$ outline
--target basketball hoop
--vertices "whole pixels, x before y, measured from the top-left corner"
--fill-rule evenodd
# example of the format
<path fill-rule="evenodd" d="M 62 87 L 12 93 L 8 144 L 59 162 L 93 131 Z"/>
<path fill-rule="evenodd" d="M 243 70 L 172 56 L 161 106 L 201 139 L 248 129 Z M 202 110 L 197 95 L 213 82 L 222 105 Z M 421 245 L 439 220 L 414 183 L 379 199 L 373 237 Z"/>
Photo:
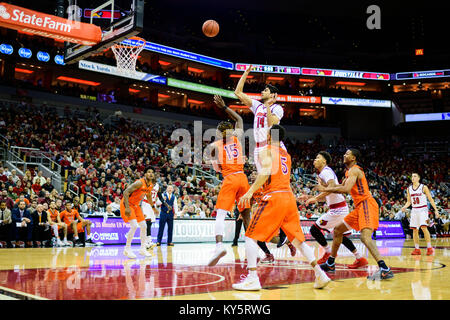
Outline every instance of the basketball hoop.
<path fill-rule="evenodd" d="M 140 52 L 145 48 L 146 40 L 139 37 L 132 37 L 127 40 L 133 41 L 127 44 L 121 43 L 114 44 L 111 48 L 115 56 L 117 65 L 117 69 L 118 73 L 124 76 L 136 76 L 136 62 Z"/>

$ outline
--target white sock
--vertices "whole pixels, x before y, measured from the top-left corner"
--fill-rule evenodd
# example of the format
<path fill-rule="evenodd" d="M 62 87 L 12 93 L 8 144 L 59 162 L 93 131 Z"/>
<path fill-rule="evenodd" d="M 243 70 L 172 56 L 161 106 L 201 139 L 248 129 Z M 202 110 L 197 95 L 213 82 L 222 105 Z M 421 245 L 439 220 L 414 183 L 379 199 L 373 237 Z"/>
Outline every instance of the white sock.
<path fill-rule="evenodd" d="M 361 256 L 357 250 L 354 254 L 356 259 L 361 259 Z"/>
<path fill-rule="evenodd" d="M 87 240 L 91 239 L 91 235 L 89 235 L 91 234 L 87 235 L 86 240 Z"/>
<path fill-rule="evenodd" d="M 317 259 L 315 257 L 314 255 L 314 252 L 310 246 L 309 246 L 304 242 L 302 242 L 297 248 L 299 249 L 303 256 L 305 256 L 308 261 L 310 264 Z M 298 243 L 297 240 L 296 243 Z"/>
<path fill-rule="evenodd" d="M 145 246 L 147 238 L 146 231 L 147 233 L 147 226 L 145 221 L 141 221 L 139 224 L 140 232 L 141 248 L 145 248 Z"/>
<path fill-rule="evenodd" d="M 323 271 L 320 267 L 319 263 L 318 265 L 317 263 L 313 268 L 314 271 L 316 276 L 322 276 L 324 272 Z"/>
<path fill-rule="evenodd" d="M 427 244 L 427 248 L 431 248 L 431 242 L 428 242 Z"/>
<path fill-rule="evenodd" d="M 80 238 L 78 236 L 74 236 L 74 240 L 78 240 Z"/>
<path fill-rule="evenodd" d="M 249 270 L 248 277 L 251 278 L 256 278 L 258 277 L 257 272 L 256 270 Z"/>
<path fill-rule="evenodd" d="M 223 248 L 223 243 L 221 242 L 217 242 L 216 245 L 216 250 L 219 250 Z"/>
<path fill-rule="evenodd" d="M 328 244 L 326 247 L 324 247 L 326 253 L 331 253 L 331 248 Z"/>
<path fill-rule="evenodd" d="M 419 244 L 415 244 L 415 248 L 418 249 L 419 249 Z"/>
<path fill-rule="evenodd" d="M 259 250 L 256 240 L 249 238 L 250 237 L 245 237 L 245 248 L 247 260 L 247 267 L 250 268 L 256 268 L 257 264 L 258 248 Z"/>
<path fill-rule="evenodd" d="M 130 224 L 130 229 L 128 233 L 126 235 L 126 240 L 127 238 L 126 244 L 126 248 L 131 248 L 131 243 L 134 236 L 135 232 L 136 231 L 138 227 L 137 223 L 138 222 L 134 219 L 129 222 Z"/>
<path fill-rule="evenodd" d="M 215 235 L 222 235 L 223 237 L 225 226 L 225 219 L 227 215 L 227 211 L 226 211 L 222 209 L 218 209 L 216 214 L 215 227 Z"/>

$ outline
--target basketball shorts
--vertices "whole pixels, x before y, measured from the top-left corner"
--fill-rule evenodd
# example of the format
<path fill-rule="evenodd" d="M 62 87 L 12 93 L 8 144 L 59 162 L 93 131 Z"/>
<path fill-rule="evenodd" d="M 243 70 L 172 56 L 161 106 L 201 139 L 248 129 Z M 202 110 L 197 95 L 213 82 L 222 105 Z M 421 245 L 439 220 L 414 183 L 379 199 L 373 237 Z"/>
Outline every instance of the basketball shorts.
<path fill-rule="evenodd" d="M 144 214 L 140 205 L 136 205 L 131 203 L 129 203 L 129 207 L 131 212 L 129 217 L 128 218 L 125 214 L 125 207 L 123 203 L 123 199 L 122 198 L 120 205 L 120 210 L 121 216 L 125 223 L 127 223 L 131 220 L 137 220 L 137 224 L 138 223 L 145 220 Z"/>
<path fill-rule="evenodd" d="M 371 197 L 362 201 L 356 206 L 354 210 L 349 213 L 344 219 L 344 223 L 349 227 L 357 231 L 367 228 L 374 230 L 378 229 L 379 221 L 379 207 L 377 203 L 373 197 Z"/>
<path fill-rule="evenodd" d="M 84 232 L 84 230 L 82 226 L 82 224 L 83 223 L 79 222 L 77 224 L 77 232 L 80 233 Z M 74 233 L 74 231 L 71 224 L 67 225 L 67 233 Z M 59 231 L 59 228 L 58 229 Z"/>
<path fill-rule="evenodd" d="M 319 228 L 326 231 L 330 233 L 334 230 L 334 228 L 343 222 L 345 217 L 349 214 L 349 210 L 348 206 L 344 206 L 346 207 L 342 207 L 333 209 L 329 209 L 326 213 L 319 217 L 319 218 L 315 223 Z"/>
<path fill-rule="evenodd" d="M 412 208 L 411 211 L 410 224 L 410 228 L 413 229 L 419 228 L 422 226 L 428 226 L 428 219 L 429 221 L 428 212 L 428 208 L 424 207 L 426 208 L 420 208 L 416 209 Z"/>
<path fill-rule="evenodd" d="M 288 240 L 292 242 L 295 238 L 302 242 L 306 241 L 300 224 L 300 218 L 295 197 L 291 191 L 283 191 L 281 192 L 274 192 L 264 195 L 253 214 L 245 235 L 248 237 L 259 241 L 268 242 L 275 236 L 279 235 L 279 229 L 281 228 L 287 236 Z"/>
<path fill-rule="evenodd" d="M 239 202 L 240 199 L 250 188 L 247 177 L 243 172 L 239 172 L 226 175 L 222 183 L 218 196 L 216 204 L 216 209 L 220 209 L 231 212 L 235 204 L 235 202 Z M 245 209 L 250 207 L 241 206 L 237 206 L 240 213 Z"/>
<path fill-rule="evenodd" d="M 148 220 L 152 222 L 155 222 L 156 218 L 155 213 L 153 209 L 149 203 L 145 201 L 142 201 L 141 206 L 145 219 L 146 220 Z M 154 205 L 162 204 L 161 203 L 158 198 L 157 201 L 158 202 Z"/>

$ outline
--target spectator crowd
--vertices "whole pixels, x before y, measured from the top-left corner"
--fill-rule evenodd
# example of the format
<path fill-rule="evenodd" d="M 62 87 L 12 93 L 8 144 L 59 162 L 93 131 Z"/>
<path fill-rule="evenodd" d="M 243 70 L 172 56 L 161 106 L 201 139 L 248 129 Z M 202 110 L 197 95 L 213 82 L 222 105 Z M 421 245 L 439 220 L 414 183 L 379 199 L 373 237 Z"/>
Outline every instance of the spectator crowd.
<path fill-rule="evenodd" d="M 214 182 L 220 175 L 207 166 L 195 167 L 191 164 L 172 162 L 171 153 L 178 142 L 170 140 L 172 131 L 181 127 L 180 123 L 165 125 L 158 123 L 144 123 L 118 116 L 111 124 L 103 124 L 97 110 L 87 110 L 90 116 L 80 120 L 68 107 L 61 114 L 56 108 L 45 105 L 37 106 L 30 103 L 3 102 L 0 106 L 0 133 L 6 145 L 27 148 L 38 148 L 59 166 L 61 175 L 66 178 L 66 192 L 55 189 L 52 179 L 44 176 L 43 172 L 31 166 L 24 168 L 23 176 L 10 169 L 4 164 L 0 167 L 0 201 L 5 210 L 13 211 L 23 205 L 30 214 L 30 222 L 24 224 L 31 224 L 33 213 L 47 212 L 54 201 L 57 211 L 65 211 L 67 205 L 76 209 L 82 218 L 94 214 L 118 216 L 123 191 L 131 183 L 142 176 L 144 168 L 150 166 L 154 168 L 161 194 L 169 185 L 173 186 L 179 210 L 178 216 L 185 218 L 215 218 L 214 208 L 220 186 Z M 341 160 L 346 148 L 356 145 L 362 152 L 363 156 L 361 163 L 365 170 L 371 190 L 380 207 L 380 220 L 407 220 L 407 214 L 402 214 L 400 209 L 406 201 L 405 194 L 412 172 L 418 172 L 422 178 L 422 182 L 428 185 L 438 207 L 442 209 L 442 217 L 431 221 L 437 234 L 448 233 L 448 195 L 447 183 L 449 179 L 446 156 L 428 155 L 420 157 L 403 153 L 400 141 L 369 141 L 354 143 L 340 139 L 333 147 L 322 144 L 321 136 L 305 141 L 286 139 L 285 143 L 292 157 L 292 187 L 295 194 L 310 193 L 315 183 L 313 161 L 319 150 L 327 150 L 332 156 L 331 166 L 341 181 L 345 170 Z M 302 218 L 316 218 L 328 209 L 321 205 L 306 206 L 298 202 Z M 4 225 L 23 221 L 14 221 L 13 216 L 2 210 L 0 218 L 4 235 Z M 252 181 L 255 175 L 253 166 L 247 162 L 244 170 Z M 30 230 L 23 238 L 29 241 L 34 238 L 37 231 Z M 19 237 L 14 231 L 8 231 L 12 238 Z M 89 233 L 85 226 L 79 231 Z M 193 133 L 193 126 L 186 127 Z M 28 154 L 24 150 L 22 157 Z"/>

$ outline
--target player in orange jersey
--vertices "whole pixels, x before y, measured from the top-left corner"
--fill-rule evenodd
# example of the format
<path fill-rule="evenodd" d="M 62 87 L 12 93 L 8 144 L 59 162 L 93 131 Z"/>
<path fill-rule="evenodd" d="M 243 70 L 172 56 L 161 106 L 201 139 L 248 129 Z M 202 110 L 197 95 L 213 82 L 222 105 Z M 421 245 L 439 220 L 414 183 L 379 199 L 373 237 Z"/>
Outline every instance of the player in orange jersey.
<path fill-rule="evenodd" d="M 208 263 L 208 266 L 214 266 L 227 252 L 222 243 L 225 225 L 225 219 L 228 213 L 232 212 L 235 202 L 239 201 L 240 197 L 246 193 L 250 187 L 248 181 L 247 177 L 244 172 L 244 155 L 240 141 L 243 131 L 243 120 L 238 114 L 226 106 L 223 100 L 220 96 L 214 95 L 214 102 L 228 114 L 235 122 L 235 128 L 230 122 L 224 121 L 220 122 L 217 128 L 217 136 L 221 138 L 208 146 L 214 156 L 212 163 L 215 170 L 222 173 L 223 180 L 216 204 L 217 213 L 215 224 L 216 248 L 214 253 Z M 250 216 L 250 205 L 238 205 L 238 209 L 247 224 Z"/>
<path fill-rule="evenodd" d="M 153 188 L 152 182 L 154 178 L 154 172 L 152 168 L 146 168 L 144 172 L 144 177 L 136 181 L 125 189 L 120 205 L 121 216 L 124 221 L 125 222 L 130 224 L 130 229 L 126 236 L 126 243 L 124 251 L 124 255 L 130 258 L 136 258 L 136 255 L 131 250 L 131 243 L 138 226 L 140 230 L 141 247 L 138 253 L 148 258 L 152 254 L 146 250 L 147 231 L 147 227 L 144 214 L 141 207 L 141 203 L 145 195 L 154 212 L 157 212 L 154 204 L 152 200 L 151 192 Z"/>
<path fill-rule="evenodd" d="M 63 222 L 62 222 L 60 218 L 60 214 L 58 210 L 56 210 L 56 203 L 53 199 L 50 203 L 50 207 L 47 211 L 47 216 L 48 222 L 53 230 L 56 238 L 57 238 L 57 246 L 61 247 L 64 246 L 68 246 L 69 244 L 67 240 L 67 225 Z M 59 233 L 59 229 L 62 229 L 64 234 L 64 239 L 62 242 L 60 239 Z"/>
<path fill-rule="evenodd" d="M 81 240 L 79 239 L 78 234 L 84 232 L 84 228 L 86 227 L 86 239 L 85 243 L 95 245 L 91 238 L 90 227 L 93 221 L 83 219 L 77 210 L 73 208 L 73 204 L 68 200 L 65 204 L 66 209 L 60 213 L 60 218 L 67 226 L 67 233 L 74 233 L 74 246 L 82 246 L 83 244 Z"/>
<path fill-rule="evenodd" d="M 261 287 L 257 273 L 257 256 L 258 250 L 257 241 L 268 242 L 282 229 L 291 243 L 305 256 L 313 268 L 316 278 L 314 288 L 323 288 L 331 281 L 317 262 L 312 249 L 305 242 L 305 238 L 300 223 L 300 218 L 295 197 L 290 186 L 291 158 L 287 151 L 279 146 L 285 135 L 285 129 L 279 125 L 273 125 L 268 132 L 268 145 L 260 152 L 261 168 L 255 181 L 247 193 L 240 198 L 239 205 L 248 205 L 255 191 L 262 187 L 263 194 L 257 209 L 251 218 L 250 223 L 246 231 L 245 246 L 246 251 L 248 275 L 243 281 L 232 285 L 235 290 L 260 290 Z"/>
<path fill-rule="evenodd" d="M 343 182 L 341 185 L 326 187 L 320 184 L 314 188 L 320 192 L 343 193 L 350 193 L 354 203 L 354 210 L 348 214 L 340 224 L 334 228 L 334 234 L 331 254 L 326 263 L 322 264 L 321 268 L 326 271 L 334 271 L 335 267 L 334 261 L 343 238 L 343 234 L 349 230 L 353 229 L 361 232 L 360 237 L 362 241 L 378 264 L 380 269 L 373 274 L 367 277 L 371 280 L 382 280 L 392 278 L 394 275 L 390 268 L 386 265 L 379 252 L 376 245 L 371 238 L 374 231 L 378 228 L 379 222 L 379 208 L 369 189 L 365 175 L 361 167 L 357 163 L 361 156 L 360 150 L 351 148 L 347 150 L 344 156 L 344 163 L 347 168 Z"/>

